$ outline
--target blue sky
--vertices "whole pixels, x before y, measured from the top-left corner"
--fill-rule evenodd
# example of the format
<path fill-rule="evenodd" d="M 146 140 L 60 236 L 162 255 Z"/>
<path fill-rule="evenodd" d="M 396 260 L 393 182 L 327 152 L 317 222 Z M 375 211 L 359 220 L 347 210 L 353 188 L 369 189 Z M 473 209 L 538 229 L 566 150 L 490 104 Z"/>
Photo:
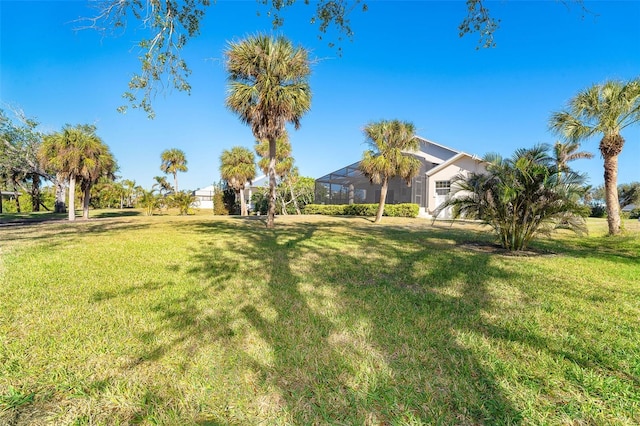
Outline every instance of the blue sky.
<path fill-rule="evenodd" d="M 626 80 L 640 76 L 640 1 L 609 1 L 587 2 L 588 14 L 572 2 L 510 0 L 486 3 L 496 18 L 501 19 L 496 48 L 476 50 L 477 35 L 458 36 L 457 27 L 465 15 L 464 1 L 369 1 L 369 11 L 352 13 L 353 42 L 342 42 L 342 57 L 317 38 L 317 29 L 308 23 L 312 7 L 297 6 L 285 13 L 285 26 L 277 32 L 310 49 L 317 60 L 310 82 L 313 93 L 312 110 L 302 119 L 302 128 L 290 134 L 296 164 L 303 175 L 316 178 L 360 159 L 365 147 L 362 129 L 370 121 L 395 118 L 413 122 L 420 136 L 478 156 L 493 151 L 508 157 L 515 149 L 543 142 L 553 143 L 557 138 L 546 129 L 551 112 L 561 109 L 579 90 L 608 79 Z M 154 101 L 156 120 L 149 120 L 142 111 L 116 112 L 130 77 L 138 68 L 136 43 L 146 34 L 134 21 L 121 36 L 105 37 L 93 30 L 74 31 L 76 19 L 93 14 L 86 1 L 0 1 L 0 100 L 3 108 L 18 107 L 41 122 L 41 131 L 59 131 L 64 124 L 93 123 L 118 160 L 121 176 L 148 188 L 159 174 L 160 154 L 166 148 L 181 148 L 187 155 L 189 171 L 178 175 L 181 189 L 195 189 L 219 181 L 219 157 L 222 151 L 237 145 L 253 148 L 254 140 L 250 130 L 225 108 L 226 81 L 222 57 L 227 41 L 260 31 L 272 32 L 269 18 L 255 14 L 261 8 L 255 1 L 221 1 L 210 7 L 200 35 L 188 43 L 183 54 L 192 69 L 192 95 L 172 91 L 158 94 Z M 619 183 L 640 180 L 640 125 L 623 132 L 627 142 L 619 161 Z M 574 168 L 589 174 L 591 184 L 602 184 L 602 163 L 595 139 L 583 143 L 583 149 L 595 153 L 595 158 L 573 162 Z"/>

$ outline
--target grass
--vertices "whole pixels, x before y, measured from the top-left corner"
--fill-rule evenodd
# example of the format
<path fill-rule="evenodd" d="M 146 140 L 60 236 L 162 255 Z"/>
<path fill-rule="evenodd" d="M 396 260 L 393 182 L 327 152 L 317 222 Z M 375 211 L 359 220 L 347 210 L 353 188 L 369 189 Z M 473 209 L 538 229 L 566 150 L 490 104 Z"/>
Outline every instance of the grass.
<path fill-rule="evenodd" d="M 537 256 L 508 256 L 476 249 L 467 242 L 492 242 L 491 237 L 470 224 L 387 218 L 378 226 L 363 218 L 280 217 L 275 230 L 266 230 L 261 220 L 211 216 L 111 217 L 107 213 L 97 220 L 5 226 L 0 231 L 0 424 L 26 425 L 53 424 L 160 424 L 165 425 L 288 424 L 639 424 L 640 416 L 640 223 L 627 220 L 625 235 L 607 238 L 605 221 L 590 221 L 591 236 L 580 238 L 565 233 L 536 243 Z"/>

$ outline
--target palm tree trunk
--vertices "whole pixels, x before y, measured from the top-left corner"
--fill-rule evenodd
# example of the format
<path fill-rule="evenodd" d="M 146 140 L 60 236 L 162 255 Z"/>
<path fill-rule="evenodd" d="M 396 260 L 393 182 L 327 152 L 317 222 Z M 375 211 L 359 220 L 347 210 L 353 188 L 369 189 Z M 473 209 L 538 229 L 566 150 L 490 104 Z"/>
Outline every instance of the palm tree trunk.
<path fill-rule="evenodd" d="M 21 207 L 19 199 L 19 193 L 16 181 L 14 179 L 13 184 L 13 188 L 15 196 L 16 212 L 19 213 L 21 212 Z"/>
<path fill-rule="evenodd" d="M 248 216 L 248 215 L 245 198 L 244 195 L 244 188 L 241 188 L 239 192 L 240 197 L 241 211 L 241 216 Z"/>
<path fill-rule="evenodd" d="M 69 179 L 69 205 L 68 220 L 71 221 L 75 221 L 75 189 L 76 179 L 74 175 L 72 174 Z"/>
<path fill-rule="evenodd" d="M 89 218 L 89 211 L 90 193 L 91 187 L 88 183 L 84 188 L 83 207 L 83 218 L 88 220 Z"/>
<path fill-rule="evenodd" d="M 604 157 L 604 171 L 605 193 L 609 235 L 617 235 L 620 231 L 620 226 L 621 222 L 619 208 L 619 203 L 617 187 L 618 155 L 609 155 Z"/>
<path fill-rule="evenodd" d="M 178 193 L 178 187 L 177 172 L 175 172 L 174 175 L 174 189 L 175 193 Z"/>
<path fill-rule="evenodd" d="M 55 179 L 55 200 L 54 213 L 64 213 L 66 208 L 65 203 L 65 188 L 64 186 L 65 180 L 62 175 L 58 172 Z"/>
<path fill-rule="evenodd" d="M 41 200 L 40 183 L 40 176 L 35 173 L 31 174 L 32 182 L 31 193 L 32 207 L 32 211 L 36 212 L 40 211 Z"/>
<path fill-rule="evenodd" d="M 293 201 L 296 212 L 297 215 L 301 215 L 301 212 L 299 206 L 297 202 L 297 199 L 294 193 L 293 186 L 289 178 L 288 180 L 288 184 L 291 196 L 292 201 Z"/>
<path fill-rule="evenodd" d="M 386 198 L 388 186 L 388 179 L 389 178 L 385 177 L 382 182 L 380 197 L 379 205 L 378 209 L 374 223 L 380 223 L 381 220 L 384 212 L 384 209 Z"/>
<path fill-rule="evenodd" d="M 267 220 L 266 224 L 267 228 L 274 228 L 274 223 L 276 207 L 276 172 L 275 168 L 276 164 L 276 138 L 269 138 L 269 165 L 268 169 L 269 181 L 269 203 L 267 215 Z"/>

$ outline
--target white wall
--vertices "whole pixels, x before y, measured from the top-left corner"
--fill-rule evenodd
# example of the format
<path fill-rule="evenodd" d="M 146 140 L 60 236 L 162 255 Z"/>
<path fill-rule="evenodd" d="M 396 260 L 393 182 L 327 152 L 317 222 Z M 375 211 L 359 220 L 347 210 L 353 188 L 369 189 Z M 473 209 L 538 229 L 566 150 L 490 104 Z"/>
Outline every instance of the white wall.
<path fill-rule="evenodd" d="M 470 173 L 480 173 L 485 171 L 484 163 L 480 159 L 475 159 L 470 156 L 465 155 L 449 165 L 427 177 L 427 213 L 431 215 L 438 206 L 436 199 L 436 181 L 446 181 L 451 179 L 459 174 L 467 175 Z"/>

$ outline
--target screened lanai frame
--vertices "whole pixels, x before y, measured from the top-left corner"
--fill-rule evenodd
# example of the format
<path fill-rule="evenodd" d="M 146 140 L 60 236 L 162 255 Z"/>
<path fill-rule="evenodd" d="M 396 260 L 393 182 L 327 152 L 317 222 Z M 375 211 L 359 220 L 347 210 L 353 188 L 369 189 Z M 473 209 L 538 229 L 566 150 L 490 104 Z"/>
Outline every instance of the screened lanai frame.
<path fill-rule="evenodd" d="M 356 162 L 319 178 L 315 181 L 315 203 L 331 205 L 346 204 L 364 204 L 379 203 L 381 186 L 373 184 L 359 169 L 360 162 Z M 394 178 L 390 180 L 385 202 L 388 204 L 415 203 L 424 208 L 425 190 L 423 183 L 427 165 L 423 163 L 417 177 L 412 179 L 410 187 L 402 178 Z"/>

